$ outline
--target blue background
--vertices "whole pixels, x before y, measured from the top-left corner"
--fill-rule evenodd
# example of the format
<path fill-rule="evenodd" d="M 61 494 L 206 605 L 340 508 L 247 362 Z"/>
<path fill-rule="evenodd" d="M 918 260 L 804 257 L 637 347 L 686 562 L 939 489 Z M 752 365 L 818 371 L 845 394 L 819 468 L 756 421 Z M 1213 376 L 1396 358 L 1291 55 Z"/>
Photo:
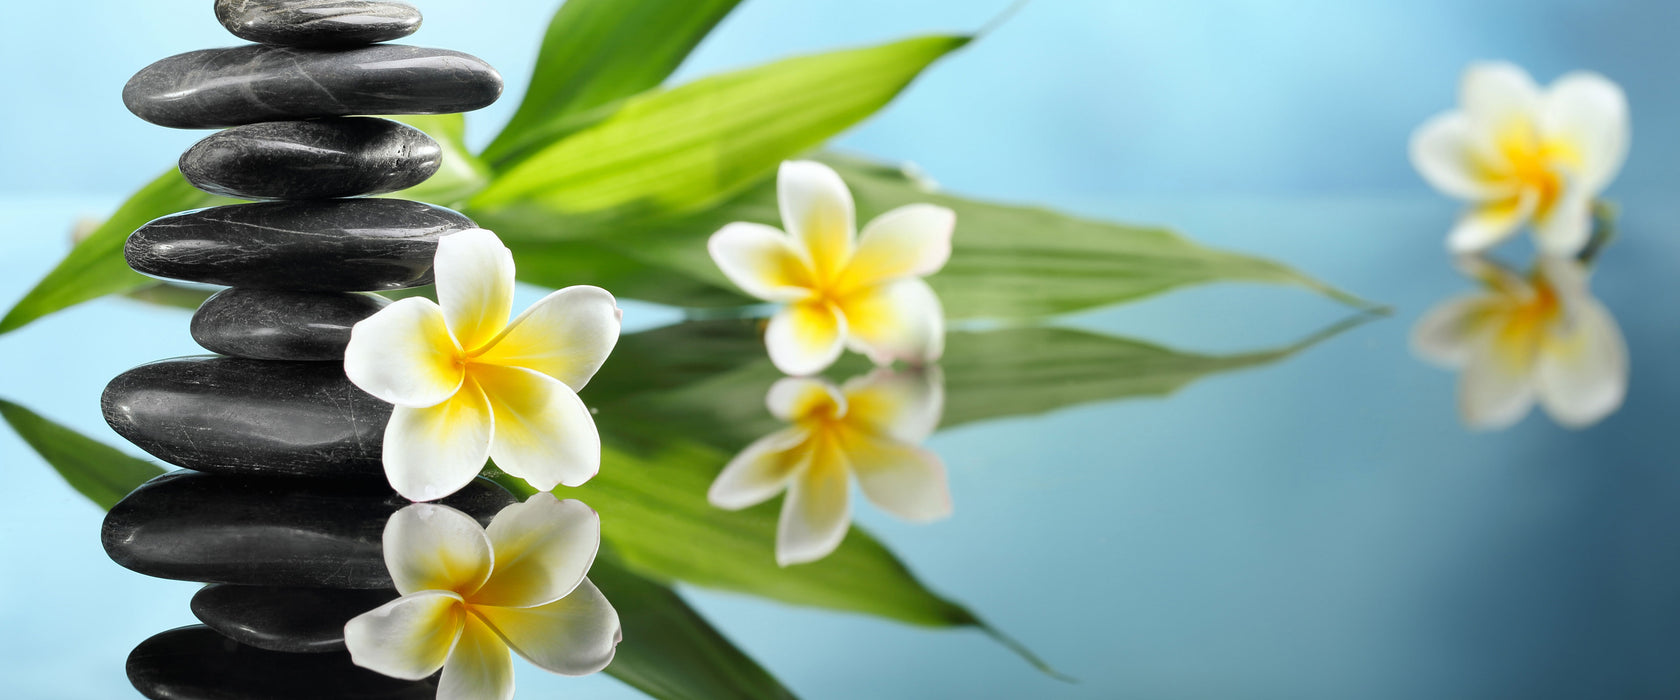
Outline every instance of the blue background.
<path fill-rule="evenodd" d="M 1126 401 L 961 428 L 931 441 L 951 466 L 957 516 L 936 526 L 907 527 L 864 507 L 858 521 L 879 534 L 923 577 L 1083 682 L 1051 682 L 977 633 L 930 630 L 692 590 L 696 607 L 800 694 L 814 697 L 1483 698 L 1671 697 L 1680 694 L 1680 490 L 1674 422 L 1680 411 L 1677 215 L 1679 8 L 1664 2 L 1033 2 L 982 41 L 936 66 L 897 103 L 839 141 L 846 149 L 918 164 L 951 190 L 1175 227 L 1203 242 L 1269 255 L 1396 308 L 1395 316 L 1367 324 L 1278 365 L 1206 379 L 1170 398 Z M 1427 191 L 1404 158 L 1410 129 L 1453 103 L 1458 73 L 1469 60 L 1513 59 L 1545 81 L 1571 68 L 1599 69 L 1627 88 L 1635 124 L 1630 162 L 1610 194 L 1624 204 L 1623 238 L 1605 257 L 1595 285 L 1628 334 L 1635 372 L 1627 406 L 1595 429 L 1566 432 L 1537 415 L 1507 432 L 1481 436 L 1460 429 L 1452 410 L 1453 377 L 1409 357 L 1406 330 L 1428 306 L 1462 289 L 1440 246 L 1457 206 Z M 89 0 L 64 7 L 35 3 L 6 9 L 0 51 L 16 68 L 0 73 L 0 304 L 15 300 L 63 254 L 74 217 L 107 211 L 201 135 L 150 127 L 121 109 L 120 86 L 139 67 L 171 53 L 230 43 L 203 0 Z M 194 585 L 150 580 L 116 567 L 98 550 L 98 510 L 69 489 L 12 434 L 0 430 L 0 464 L 13 495 L 0 523 L 0 675 L 20 698 L 124 697 L 121 659 L 146 635 L 192 621 L 185 605 Z M 0 338 L 0 395 L 114 444 L 96 400 L 107 378 L 148 359 L 193 353 L 185 313 L 104 299 Z M 682 79 L 798 53 L 986 24 L 1008 3 L 869 0 L 747 0 L 679 73 Z M 1220 286 L 1078 316 L 1068 323 L 1203 352 L 1283 345 L 1341 317 L 1346 310 L 1297 290 Z M 470 117 L 473 140 L 482 144 L 515 106 L 553 0 L 421 0 L 428 22 L 415 42 L 475 52 L 503 70 L 511 90 L 501 104 Z M 522 696 L 633 697 L 611 678 L 558 679 L 521 667 Z M 634 305 L 626 322 L 640 328 L 670 320 L 669 312 Z"/>

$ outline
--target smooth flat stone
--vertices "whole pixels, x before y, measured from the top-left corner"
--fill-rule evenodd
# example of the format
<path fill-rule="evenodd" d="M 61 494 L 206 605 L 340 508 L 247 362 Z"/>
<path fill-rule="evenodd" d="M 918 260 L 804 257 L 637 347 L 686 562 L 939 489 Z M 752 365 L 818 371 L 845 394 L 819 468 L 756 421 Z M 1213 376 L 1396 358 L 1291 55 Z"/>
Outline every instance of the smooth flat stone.
<path fill-rule="evenodd" d="M 191 600 L 191 610 L 200 621 L 225 636 L 246 645 L 273 651 L 296 653 L 316 653 L 344 650 L 344 626 L 350 620 L 398 597 L 397 590 L 355 590 L 211 584 L 198 591 Z"/>
<path fill-rule="evenodd" d="M 392 678 L 355 666 L 347 652 L 316 654 L 290 654 L 244 646 L 226 638 L 207 627 L 195 625 L 158 633 L 139 644 L 129 655 L 125 669 L 132 685 L 145 697 L 154 700 L 410 700 L 432 700 L 437 694 L 436 676 L 418 682 Z"/>
<path fill-rule="evenodd" d="M 363 45 L 403 38 L 414 33 L 421 26 L 422 16 L 418 9 L 406 3 L 365 0 L 216 0 L 215 13 L 222 25 L 235 36 L 258 43 L 298 47 L 337 48 Z"/>
<path fill-rule="evenodd" d="M 384 484 L 319 482 L 311 480 L 246 477 L 179 471 L 156 477 L 128 495 L 108 512 L 102 527 L 102 542 L 111 560 L 133 571 L 158 578 L 258 586 L 384 590 L 393 586 L 382 555 L 382 534 L 389 516 L 409 504 Z M 480 479 L 441 501 L 486 523 L 515 498 L 496 484 Z"/>
<path fill-rule="evenodd" d="M 128 264 L 137 271 L 157 277 L 239 287 L 309 291 L 385 291 L 431 284 L 431 268 L 439 236 L 477 227 L 472 220 L 454 211 L 424 203 L 389 199 L 354 199 L 304 202 L 269 202 L 221 206 L 166 216 L 147 223 L 130 236 L 124 249 Z"/>
<path fill-rule="evenodd" d="M 296 200 L 347 197 L 395 192 L 421 183 L 436 173 L 442 162 L 442 147 L 422 131 L 391 120 L 361 117 L 302 121 L 267 122 L 231 128 L 205 138 L 187 150 L 179 160 L 179 168 L 188 181 L 205 192 L 241 199 L 277 199 Z"/>
<path fill-rule="evenodd" d="M 342 360 L 353 326 L 388 304 L 385 298 L 370 294 L 334 292 L 308 292 L 230 288 L 217 293 L 204 302 L 191 319 L 191 335 L 205 349 L 225 355 L 262 360 L 330 361 Z"/>
<path fill-rule="evenodd" d="M 124 103 L 133 114 L 157 125 L 178 128 L 219 128 L 261 122 L 351 115 L 438 114 L 472 111 L 490 105 L 501 95 L 502 79 L 495 69 L 476 57 L 450 50 L 401 45 L 382 44 L 341 51 L 255 45 L 194 51 L 166 58 L 143 69 L 129 80 L 123 91 Z"/>
<path fill-rule="evenodd" d="M 264 361 L 227 357 L 204 356 L 171 359 L 145 364 L 119 375 L 108 384 L 101 399 L 105 419 L 116 432 L 145 451 L 169 463 L 197 470 L 238 474 L 383 479 L 382 440 L 393 407 L 353 386 L 337 363 Z"/>

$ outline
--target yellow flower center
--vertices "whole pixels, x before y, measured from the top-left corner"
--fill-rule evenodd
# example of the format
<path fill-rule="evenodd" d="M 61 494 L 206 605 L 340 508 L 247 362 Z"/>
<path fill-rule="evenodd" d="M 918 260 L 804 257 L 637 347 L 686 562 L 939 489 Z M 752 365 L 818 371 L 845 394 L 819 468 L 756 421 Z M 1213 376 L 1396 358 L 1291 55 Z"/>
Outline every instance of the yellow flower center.
<path fill-rule="evenodd" d="M 1570 171 L 1579 169 L 1581 162 L 1579 151 L 1570 143 L 1560 139 L 1543 137 L 1533 123 L 1526 119 L 1517 119 L 1498 133 L 1495 144 L 1502 163 L 1492 168 L 1491 179 L 1514 181 L 1522 191 L 1533 191 L 1536 196 L 1536 213 L 1542 216 L 1558 201 L 1566 184 L 1565 175 Z"/>
<path fill-rule="evenodd" d="M 1501 356 L 1513 366 L 1525 366 L 1538 350 L 1551 326 L 1561 317 L 1562 307 L 1559 297 L 1554 288 L 1544 279 L 1537 275 L 1531 279 L 1532 295 L 1507 297 L 1511 300 L 1501 311 L 1495 337 L 1495 344 Z"/>

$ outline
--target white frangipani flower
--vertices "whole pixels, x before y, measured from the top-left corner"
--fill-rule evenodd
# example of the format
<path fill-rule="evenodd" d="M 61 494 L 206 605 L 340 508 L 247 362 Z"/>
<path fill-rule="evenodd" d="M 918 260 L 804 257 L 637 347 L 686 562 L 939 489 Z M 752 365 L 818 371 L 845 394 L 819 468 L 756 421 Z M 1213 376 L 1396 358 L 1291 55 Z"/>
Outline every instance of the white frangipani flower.
<path fill-rule="evenodd" d="M 344 642 L 355 664 L 392 677 L 418 681 L 443 669 L 437 697 L 441 700 L 506 700 L 514 695 L 514 682 L 510 648 L 541 669 L 573 677 L 603 670 L 611 661 L 622 635 L 618 613 L 587 577 L 600 543 L 600 520 L 594 511 L 577 500 L 559 501 L 550 493 L 537 493 L 524 503 L 509 505 L 495 516 L 487 530 L 461 511 L 439 504 L 412 504 L 392 515 L 383 532 L 384 559 L 401 597 L 347 622 Z"/>
<path fill-rule="evenodd" d="M 944 465 L 937 455 L 918 446 L 936 430 L 943 410 L 943 383 L 938 366 L 922 370 L 895 372 L 883 368 L 838 387 L 815 378 L 784 378 L 771 387 L 766 400 L 771 414 L 793 425 L 753 442 L 728 464 L 709 488 L 708 499 L 714 506 L 735 511 L 760 503 L 785 490 L 776 545 L 776 559 L 781 566 L 818 560 L 828 555 L 842 542 L 851 522 L 849 485 L 854 474 L 866 498 L 898 518 L 923 523 L 948 516 L 952 508 Z"/>
<path fill-rule="evenodd" d="M 944 343 L 944 316 L 938 297 L 921 278 L 939 271 L 949 258 L 956 215 L 948 208 L 917 203 L 888 211 L 870 222 L 858 236 L 852 195 L 838 174 L 824 164 L 806 161 L 783 162 L 777 180 L 780 211 L 786 233 L 766 225 L 741 222 L 729 224 L 711 236 L 708 247 L 713 260 L 733 283 L 755 298 L 787 304 L 771 318 L 765 335 L 771 361 L 785 374 L 810 375 L 829 367 L 846 347 L 867 354 L 878 366 L 901 360 L 920 365 L 940 358 Z"/>
<path fill-rule="evenodd" d="M 577 394 L 595 373 L 618 341 L 621 315 L 611 294 L 594 286 L 573 286 L 552 293 L 509 322 L 515 283 L 513 256 L 492 232 L 475 229 L 445 236 L 439 242 L 434 268 L 439 303 L 417 297 L 397 301 L 355 325 L 345 356 L 346 375 L 361 389 L 396 406 L 384 436 L 383 460 L 388 479 L 397 492 L 411 500 L 426 501 L 445 497 L 469 483 L 491 457 L 501 469 L 542 491 L 584 483 L 599 470 L 600 440 L 592 416 Z"/>
<path fill-rule="evenodd" d="M 1508 63 L 1477 63 L 1465 70 L 1460 89 L 1460 109 L 1432 117 L 1412 135 L 1411 160 L 1425 179 L 1443 193 L 1467 200 L 1471 207 L 1451 232 L 1447 243 L 1453 252 L 1468 253 L 1489 249 L 1532 221 L 1538 245 L 1549 256 L 1576 255 L 1591 237 L 1593 200 L 1615 179 L 1628 149 L 1630 126 L 1626 98 L 1618 85 L 1593 72 L 1568 73 L 1542 91 L 1524 70 Z"/>
<path fill-rule="evenodd" d="M 1623 402 L 1628 382 L 1628 356 L 1623 337 L 1611 313 L 1590 295 L 1586 270 L 1574 259 L 1542 257 L 1536 271 L 1527 279 L 1482 259 L 1464 259 L 1467 273 L 1481 281 L 1487 291 L 1450 300 L 1433 309 L 1413 329 L 1413 347 L 1419 355 L 1446 366 L 1461 368 L 1459 405 L 1464 422 L 1473 428 L 1496 429 L 1512 425 L 1528 413 L 1536 398 L 1556 422 L 1571 427 L 1590 426 L 1616 410 Z"/>

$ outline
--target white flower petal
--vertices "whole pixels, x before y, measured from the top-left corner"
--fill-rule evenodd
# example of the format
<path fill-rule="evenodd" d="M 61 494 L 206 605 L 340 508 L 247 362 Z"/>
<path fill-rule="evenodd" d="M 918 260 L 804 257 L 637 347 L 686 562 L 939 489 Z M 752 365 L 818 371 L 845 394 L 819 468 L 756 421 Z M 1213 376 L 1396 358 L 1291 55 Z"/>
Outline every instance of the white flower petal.
<path fill-rule="evenodd" d="M 945 334 L 943 310 L 938 297 L 925 281 L 918 278 L 906 278 L 858 291 L 840 301 L 841 308 L 847 323 L 848 344 L 867 355 L 878 365 L 885 365 L 897 360 L 919 365 L 937 361 L 943 355 Z"/>
<path fill-rule="evenodd" d="M 1410 142 L 1410 157 L 1414 166 L 1428 183 L 1445 194 L 1459 198 L 1475 201 L 1503 198 L 1514 194 L 1509 184 L 1488 179 L 1478 161 L 1482 138 L 1474 132 L 1468 116 L 1462 112 L 1450 112 L 1430 119 L 1415 131 Z"/>
<path fill-rule="evenodd" d="M 344 630 L 345 644 L 354 664 L 387 676 L 408 680 L 423 680 L 443 667 L 463 629 L 467 614 L 458 595 L 445 591 L 425 590 L 403 596 L 350 620 Z"/>
<path fill-rule="evenodd" d="M 609 665 L 622 638 L 621 622 L 615 609 L 591 581 L 584 579 L 565 597 L 542 606 L 530 608 L 487 607 L 475 608 L 513 650 L 535 665 L 551 672 L 571 676 L 581 676 L 601 671 Z"/>
<path fill-rule="evenodd" d="M 1463 215 L 1449 235 L 1448 246 L 1453 253 L 1476 253 L 1490 248 L 1514 234 L 1534 213 L 1538 200 L 1537 194 L 1532 190 L 1525 188 L 1518 197 L 1478 205 Z"/>
<path fill-rule="evenodd" d="M 440 700 L 512 700 L 515 690 L 511 654 L 503 640 L 488 624 L 476 616 L 469 614 L 453 651 L 444 665 L 436 698 Z"/>
<path fill-rule="evenodd" d="M 539 492 L 522 503 L 510 505 L 497 514 L 486 531 L 492 547 L 494 560 L 491 577 L 471 598 L 474 605 L 528 608 L 547 604 L 565 597 L 583 581 L 595 558 L 600 542 L 600 520 L 596 512 L 578 500 L 557 500 L 551 493 Z"/>
<path fill-rule="evenodd" d="M 845 414 L 847 410 L 845 399 L 839 390 L 826 380 L 808 377 L 784 377 L 773 384 L 766 396 L 766 407 L 771 414 L 783 422 L 796 422 L 815 415 L 838 417 Z"/>
<path fill-rule="evenodd" d="M 812 161 L 786 161 L 781 164 L 778 175 L 778 201 L 785 229 L 804 252 L 819 280 L 833 280 L 849 263 L 856 245 L 855 206 L 850 192 L 839 175 L 826 165 Z"/>
<path fill-rule="evenodd" d="M 866 498 L 882 509 L 900 518 L 914 522 L 926 522 L 948 517 L 953 509 L 945 468 L 941 459 L 933 452 L 883 436 L 860 430 L 848 430 L 843 433 L 842 448 Z"/>
<path fill-rule="evenodd" d="M 1586 246 L 1591 237 L 1593 224 L 1590 198 L 1582 191 L 1576 190 L 1556 202 L 1545 215 L 1536 220 L 1534 230 L 1536 243 L 1543 253 L 1550 256 L 1569 257 L 1576 255 Z"/>
<path fill-rule="evenodd" d="M 929 204 L 911 204 L 883 213 L 865 226 L 860 236 L 855 253 L 845 271 L 845 285 L 852 289 L 910 276 L 927 276 L 940 270 L 950 257 L 956 213 L 947 208 Z"/>
<path fill-rule="evenodd" d="M 1476 131 L 1491 134 L 1508 128 L 1515 119 L 1531 120 L 1537 115 L 1541 99 L 1540 89 L 1525 70 L 1509 62 L 1479 62 L 1471 65 L 1463 75 L 1460 88 L 1460 102 Z"/>
<path fill-rule="evenodd" d="M 811 437 L 811 431 L 796 427 L 773 433 L 757 440 L 748 446 L 728 463 L 709 487 L 708 500 L 713 506 L 728 510 L 738 510 L 762 503 L 784 490 L 791 479 L 809 458 L 811 451 L 804 446 Z"/>
<path fill-rule="evenodd" d="M 1449 367 L 1461 367 L 1468 362 L 1471 354 L 1486 333 L 1492 311 L 1490 298 L 1480 294 L 1461 296 L 1439 304 L 1418 321 L 1411 334 L 1411 343 L 1414 353 L 1427 360 Z"/>
<path fill-rule="evenodd" d="M 558 380 L 528 369 L 476 364 L 470 370 L 472 376 L 483 388 L 494 415 L 495 430 L 489 455 L 504 472 L 525 480 L 538 491 L 550 490 L 559 485 L 578 486 L 592 478 L 599 470 L 601 454 L 600 438 L 592 416 L 575 391 Z"/>
<path fill-rule="evenodd" d="M 1584 427 L 1598 422 L 1619 408 L 1625 397 L 1628 379 L 1628 359 L 1625 341 L 1613 317 L 1601 304 L 1591 298 L 1578 300 L 1572 305 L 1568 327 L 1548 338 L 1537 359 L 1537 379 L 1541 404 L 1555 421 L 1569 427 Z"/>
<path fill-rule="evenodd" d="M 1484 346 L 1474 350 L 1460 376 L 1459 397 L 1460 414 L 1466 425 L 1474 429 L 1491 430 L 1508 427 L 1520 420 L 1530 411 L 1535 399 L 1532 364 L 1517 360 L 1493 347 L 1494 338 L 1487 338 Z"/>
<path fill-rule="evenodd" d="M 428 501 L 443 498 L 465 487 L 483 468 L 489 455 L 495 429 L 489 404 L 477 383 L 468 378 L 454 396 L 439 404 L 424 408 L 396 407 L 386 427 L 383 441 L 382 458 L 387 479 L 399 494 L 413 501 Z"/>
<path fill-rule="evenodd" d="M 944 398 L 944 382 L 941 368 L 936 365 L 918 369 L 898 370 L 879 368 L 867 375 L 850 380 L 841 388 L 848 405 L 847 423 L 912 444 L 920 444 L 933 434 L 942 419 Z"/>
<path fill-rule="evenodd" d="M 765 336 L 768 353 L 775 367 L 788 375 L 808 375 L 821 372 L 838 359 L 845 347 L 847 321 L 831 305 L 819 303 L 796 303 L 779 310 L 769 321 Z"/>
<path fill-rule="evenodd" d="M 708 239 L 708 250 L 712 258 L 727 278 L 749 295 L 768 301 L 793 302 L 809 296 L 814 283 L 809 265 L 788 235 L 772 227 L 756 223 L 737 222 L 726 225 Z"/>
<path fill-rule="evenodd" d="M 503 335 L 477 358 L 478 362 L 531 369 L 559 380 L 576 391 L 581 390 L 604 363 L 619 338 L 622 314 L 611 294 L 597 287 L 580 285 L 557 290 L 535 303 L 512 322 Z"/>
<path fill-rule="evenodd" d="M 449 328 L 464 350 L 473 351 L 496 337 L 507 324 L 511 313 L 515 280 L 515 269 L 512 254 L 491 231 L 473 229 L 444 236 L 439 241 L 434 267 L 438 298 Z"/>
<path fill-rule="evenodd" d="M 843 540 L 850 524 L 849 470 L 844 457 L 831 441 L 823 440 L 812 454 L 811 462 L 790 482 L 780 515 L 776 548 L 777 562 L 782 566 L 819 560 L 834 551 Z"/>
<path fill-rule="evenodd" d="M 436 405 L 456 393 L 462 382 L 464 373 L 456 361 L 458 350 L 439 307 L 428 299 L 412 297 L 392 303 L 354 326 L 345 353 L 344 365 L 347 377 L 362 390 L 386 402 L 400 406 L 421 407 Z"/>
<path fill-rule="evenodd" d="M 1541 109 L 1548 136 L 1571 146 L 1580 158 L 1579 171 L 1574 174 L 1574 185 L 1582 189 L 1587 198 L 1596 196 L 1614 179 L 1625 160 L 1631 131 L 1627 101 L 1620 87 L 1601 75 L 1589 72 L 1572 72 L 1552 83 L 1544 97 Z"/>
<path fill-rule="evenodd" d="M 447 591 L 469 597 L 491 574 L 492 560 L 491 545 L 482 527 L 471 517 L 451 507 L 423 503 L 409 505 L 393 514 L 387 522 L 382 539 L 383 555 L 396 589 L 405 595 L 426 591 Z"/>

